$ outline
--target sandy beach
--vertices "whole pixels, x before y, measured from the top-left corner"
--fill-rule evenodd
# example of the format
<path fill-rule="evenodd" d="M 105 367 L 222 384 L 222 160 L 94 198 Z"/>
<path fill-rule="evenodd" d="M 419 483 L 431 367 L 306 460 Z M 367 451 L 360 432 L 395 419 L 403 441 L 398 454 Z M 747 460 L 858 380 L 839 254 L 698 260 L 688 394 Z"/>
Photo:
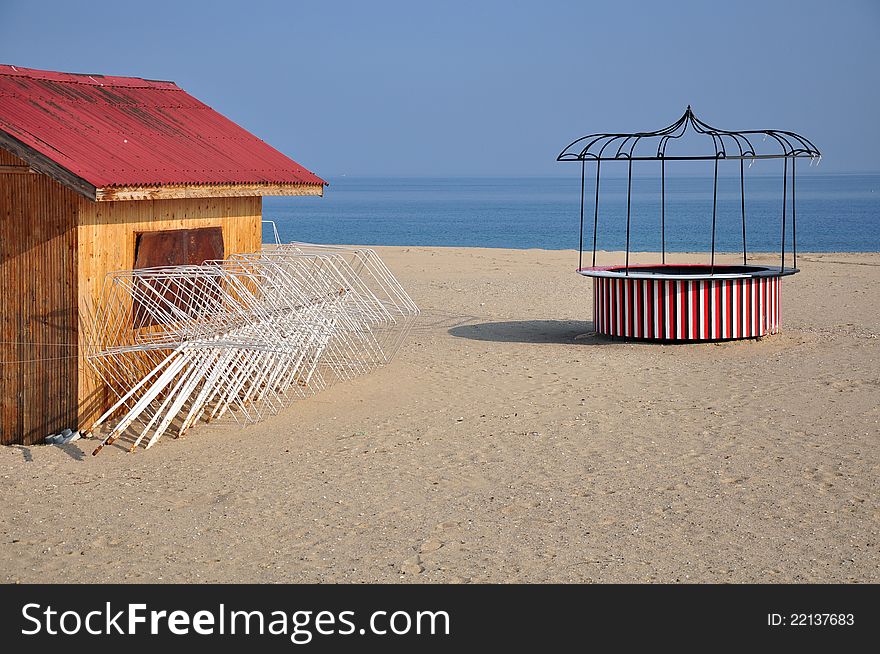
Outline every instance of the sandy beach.
<path fill-rule="evenodd" d="M 94 440 L 66 446 L 0 447 L 0 581 L 18 582 L 880 582 L 880 310 L 880 254 L 802 254 L 801 273 L 782 282 L 782 333 L 757 341 L 710 344 L 662 345 L 605 340 L 591 334 L 592 284 L 575 273 L 576 252 L 401 247 L 377 249 L 422 309 L 422 317 L 392 365 L 353 382 L 337 385 L 255 426 L 201 424 L 182 439 L 164 438 L 155 448 L 130 454 L 115 445 L 93 458 Z M 599 263 L 622 259 L 605 253 Z"/>

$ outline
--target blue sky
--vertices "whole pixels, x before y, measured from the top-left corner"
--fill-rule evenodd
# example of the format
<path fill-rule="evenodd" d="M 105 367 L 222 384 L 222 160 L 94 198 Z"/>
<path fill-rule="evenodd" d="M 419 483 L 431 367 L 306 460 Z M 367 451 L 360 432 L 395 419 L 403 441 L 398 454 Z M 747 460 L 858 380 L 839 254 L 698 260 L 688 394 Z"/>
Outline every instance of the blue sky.
<path fill-rule="evenodd" d="M 880 171 L 880 4 L 877 0 L 690 2 L 477 2 L 337 2 L 164 2 L 74 2 L 0 0 L 0 62 L 28 67 L 169 79 L 321 175 L 536 175 L 572 173 L 554 157 L 571 140 L 589 132 L 657 129 L 677 119 L 689 102 L 701 118 L 720 128 L 788 128 L 811 138 L 824 153 L 821 171 Z"/>

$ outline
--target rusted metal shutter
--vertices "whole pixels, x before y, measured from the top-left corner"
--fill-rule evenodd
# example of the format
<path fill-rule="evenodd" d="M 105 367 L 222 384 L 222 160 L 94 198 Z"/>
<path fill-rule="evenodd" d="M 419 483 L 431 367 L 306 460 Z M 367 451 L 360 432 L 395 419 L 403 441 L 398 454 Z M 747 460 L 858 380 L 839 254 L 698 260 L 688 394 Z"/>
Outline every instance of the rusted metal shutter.
<path fill-rule="evenodd" d="M 200 265 L 207 260 L 224 258 L 224 243 L 221 227 L 206 228 L 144 232 L 137 235 L 134 269 L 174 265 Z"/>
<path fill-rule="evenodd" d="M 200 265 L 209 260 L 224 258 L 224 245 L 221 227 L 210 227 L 206 228 L 144 232 L 137 235 L 134 269 L 180 265 Z M 133 325 L 136 329 L 157 324 L 136 300 L 133 307 Z M 155 289 L 156 293 L 163 293 L 169 301 L 182 308 L 184 300 L 173 297 L 161 289 Z M 189 305 L 187 310 L 194 311 L 205 308 Z"/>

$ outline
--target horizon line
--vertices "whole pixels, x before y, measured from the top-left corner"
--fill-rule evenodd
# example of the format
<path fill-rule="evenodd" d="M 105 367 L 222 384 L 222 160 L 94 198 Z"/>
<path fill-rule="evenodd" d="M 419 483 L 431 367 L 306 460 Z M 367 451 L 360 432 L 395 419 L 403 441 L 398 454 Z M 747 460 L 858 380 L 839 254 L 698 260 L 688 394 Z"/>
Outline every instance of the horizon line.
<path fill-rule="evenodd" d="M 333 178 L 391 178 L 414 179 L 472 179 L 476 178 L 493 179 L 516 178 L 570 178 L 572 174 L 539 172 L 531 173 L 403 173 L 387 172 L 385 173 L 324 173 L 324 177 Z M 880 170 L 833 170 L 829 171 L 819 170 L 814 167 L 799 174 L 822 175 L 880 175 Z M 780 176 L 781 171 L 764 171 L 747 172 L 745 177 L 757 177 L 761 176 L 774 177 Z M 671 175 L 667 173 L 667 177 L 713 177 L 711 173 L 684 172 Z M 739 175 L 735 173 L 719 173 L 719 178 L 739 177 Z M 659 173 L 655 175 L 633 175 L 634 179 L 660 177 Z M 608 177 L 620 178 L 625 179 L 627 174 L 609 174 Z"/>

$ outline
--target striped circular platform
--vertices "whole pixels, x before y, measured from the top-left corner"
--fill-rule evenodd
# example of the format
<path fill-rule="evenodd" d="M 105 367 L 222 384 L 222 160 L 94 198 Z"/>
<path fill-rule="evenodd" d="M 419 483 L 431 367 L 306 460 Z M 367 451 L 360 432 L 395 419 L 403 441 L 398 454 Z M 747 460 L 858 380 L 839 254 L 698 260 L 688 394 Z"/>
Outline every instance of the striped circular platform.
<path fill-rule="evenodd" d="M 594 278 L 593 322 L 596 333 L 623 338 L 674 341 L 708 341 L 753 338 L 776 333 L 779 328 L 780 288 L 781 277 L 798 271 L 792 268 L 749 266 L 660 265 L 656 266 L 598 267 L 580 269 L 580 273 Z"/>

